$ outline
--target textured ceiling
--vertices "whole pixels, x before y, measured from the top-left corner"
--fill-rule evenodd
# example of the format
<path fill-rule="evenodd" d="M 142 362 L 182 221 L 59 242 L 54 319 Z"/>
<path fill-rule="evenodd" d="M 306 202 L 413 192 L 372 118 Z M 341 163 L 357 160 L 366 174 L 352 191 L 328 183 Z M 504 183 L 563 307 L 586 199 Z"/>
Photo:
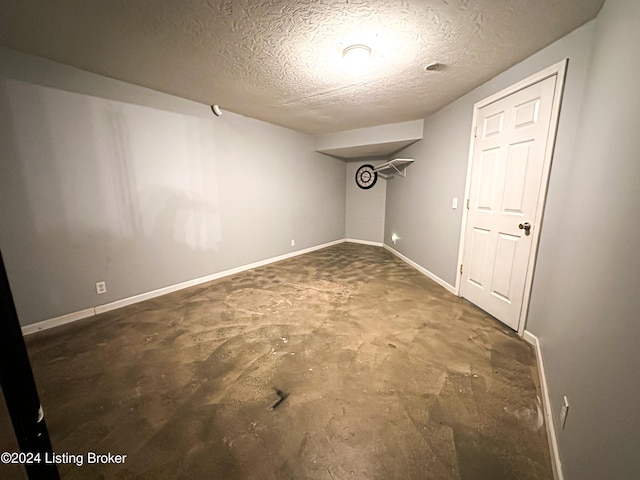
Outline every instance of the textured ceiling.
<path fill-rule="evenodd" d="M 325 133 L 423 118 L 596 16 L 603 0 L 274 0 L 0 0 L 0 44 L 5 46 L 118 79 L 207 104 L 217 104 L 227 110 L 310 133 Z M 374 51 L 370 68 L 357 74 L 346 67 L 341 51 L 352 43 L 366 43 Z M 424 66 L 435 61 L 445 65 L 439 71 L 425 72 Z"/>

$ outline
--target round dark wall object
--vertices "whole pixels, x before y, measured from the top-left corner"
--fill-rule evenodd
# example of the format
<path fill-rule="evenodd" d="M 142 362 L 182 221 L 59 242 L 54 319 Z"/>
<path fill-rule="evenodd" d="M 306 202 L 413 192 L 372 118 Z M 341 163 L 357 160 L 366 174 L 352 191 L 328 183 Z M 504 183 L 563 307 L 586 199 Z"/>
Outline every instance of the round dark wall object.
<path fill-rule="evenodd" d="M 358 186 L 363 189 L 369 189 L 373 187 L 377 181 L 378 175 L 374 170 L 373 166 L 369 164 L 365 164 L 360 166 L 356 172 L 355 179 Z"/>

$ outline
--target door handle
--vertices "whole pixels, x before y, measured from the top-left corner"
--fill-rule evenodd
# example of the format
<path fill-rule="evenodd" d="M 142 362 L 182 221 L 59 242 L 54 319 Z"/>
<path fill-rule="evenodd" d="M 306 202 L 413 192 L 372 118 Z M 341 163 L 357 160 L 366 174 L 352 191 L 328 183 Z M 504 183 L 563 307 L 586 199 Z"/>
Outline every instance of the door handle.
<path fill-rule="evenodd" d="M 520 229 L 524 229 L 525 232 L 524 232 L 526 236 L 530 235 L 531 225 L 529 222 L 523 222 L 525 223 L 520 223 L 518 227 Z"/>

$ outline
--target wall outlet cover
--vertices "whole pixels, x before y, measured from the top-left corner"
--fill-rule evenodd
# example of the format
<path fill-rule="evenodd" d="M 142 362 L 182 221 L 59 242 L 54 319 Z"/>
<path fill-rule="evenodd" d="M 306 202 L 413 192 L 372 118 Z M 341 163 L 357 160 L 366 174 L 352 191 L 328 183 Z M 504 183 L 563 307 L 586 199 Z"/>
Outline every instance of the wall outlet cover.
<path fill-rule="evenodd" d="M 106 288 L 106 282 L 97 282 L 96 285 L 96 290 L 97 294 L 102 294 L 106 293 L 107 289 Z"/>

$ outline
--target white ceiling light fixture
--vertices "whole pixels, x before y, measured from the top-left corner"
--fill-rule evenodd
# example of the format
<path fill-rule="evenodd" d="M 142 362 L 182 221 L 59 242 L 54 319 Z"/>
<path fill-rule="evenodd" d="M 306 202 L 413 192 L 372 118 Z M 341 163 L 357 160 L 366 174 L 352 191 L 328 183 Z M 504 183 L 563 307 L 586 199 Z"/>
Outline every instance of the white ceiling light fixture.
<path fill-rule="evenodd" d="M 370 65 L 372 58 L 372 48 L 365 44 L 360 43 L 350 45 L 343 49 L 342 53 L 343 61 L 347 62 L 347 68 L 351 71 L 359 71 L 366 68 Z"/>
<path fill-rule="evenodd" d="M 359 58 L 370 58 L 372 51 L 370 47 L 364 44 L 355 44 L 347 47 L 343 50 L 342 54 L 344 59 Z"/>

